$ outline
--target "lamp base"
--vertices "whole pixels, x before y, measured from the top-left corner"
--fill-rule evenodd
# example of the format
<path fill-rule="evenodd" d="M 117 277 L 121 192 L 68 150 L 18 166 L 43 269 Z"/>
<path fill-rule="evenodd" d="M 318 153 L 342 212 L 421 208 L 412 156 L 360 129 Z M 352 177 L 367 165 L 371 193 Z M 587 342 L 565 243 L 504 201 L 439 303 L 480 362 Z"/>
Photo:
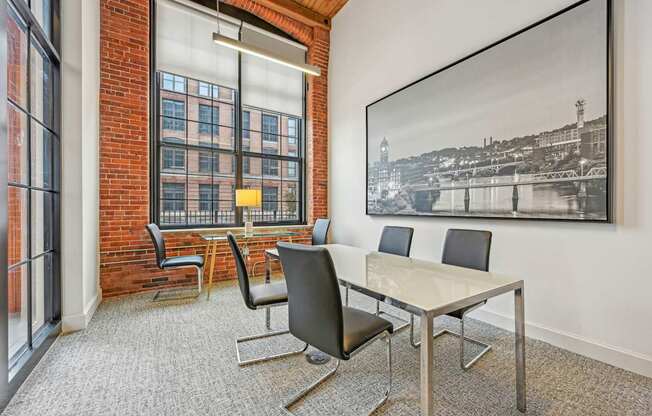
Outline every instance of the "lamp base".
<path fill-rule="evenodd" d="M 245 222 L 245 237 L 248 238 L 252 237 L 253 235 L 253 222 L 249 221 Z"/>

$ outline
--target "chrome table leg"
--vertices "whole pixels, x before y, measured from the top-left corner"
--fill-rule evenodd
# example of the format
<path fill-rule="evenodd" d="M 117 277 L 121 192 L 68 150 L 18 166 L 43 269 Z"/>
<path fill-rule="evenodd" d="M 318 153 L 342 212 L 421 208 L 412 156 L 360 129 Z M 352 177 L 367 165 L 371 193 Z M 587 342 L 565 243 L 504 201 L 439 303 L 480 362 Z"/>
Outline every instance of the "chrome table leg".
<path fill-rule="evenodd" d="M 420 404 L 422 416 L 433 416 L 433 395 L 432 391 L 433 387 L 433 317 L 428 314 L 424 314 L 420 316 L 421 326 L 420 367 Z"/>
<path fill-rule="evenodd" d="M 525 355 L 525 331 L 524 308 L 524 300 L 523 287 L 514 290 L 515 310 L 515 349 L 516 371 L 516 387 L 517 407 L 520 412 L 526 413 L 526 378 Z"/>

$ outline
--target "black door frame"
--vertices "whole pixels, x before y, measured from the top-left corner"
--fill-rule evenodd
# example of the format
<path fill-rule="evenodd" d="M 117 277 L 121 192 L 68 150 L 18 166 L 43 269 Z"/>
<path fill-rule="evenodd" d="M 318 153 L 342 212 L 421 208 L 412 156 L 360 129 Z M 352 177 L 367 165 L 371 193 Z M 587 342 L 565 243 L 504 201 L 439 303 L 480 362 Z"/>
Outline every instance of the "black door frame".
<path fill-rule="evenodd" d="M 7 76 L 8 53 L 7 22 L 9 3 L 30 27 L 29 35 L 34 37 L 48 56 L 52 65 L 57 68 L 56 74 L 53 78 L 53 128 L 60 133 L 61 117 L 61 61 L 59 53 L 60 35 L 60 0 L 52 0 L 49 18 L 52 30 L 52 38 L 48 38 L 25 0 L 0 0 L 0 99 L 2 103 L 0 107 L 0 155 L 0 387 L 0 411 L 4 409 L 17 390 L 61 332 L 61 312 L 60 233 L 60 194 L 53 198 L 53 220 L 52 229 L 53 269 L 51 286 L 46 284 L 46 292 L 44 309 L 46 321 L 41 329 L 32 337 L 31 323 L 31 301 L 28 301 L 28 348 L 19 357 L 11 362 L 8 356 L 8 211 L 8 153 L 8 140 L 7 109 L 8 105 Z M 57 149 L 53 149 L 53 163 L 52 180 L 60 186 L 61 158 L 60 140 L 56 140 Z M 31 48 L 31 40 L 28 36 L 27 49 Z M 31 291 L 31 276 L 26 287 Z M 29 131 L 31 123 L 31 119 L 27 127 L 30 139 Z M 31 227 L 28 227 L 27 233 L 31 233 Z M 28 67 L 28 81 L 30 76 Z"/>

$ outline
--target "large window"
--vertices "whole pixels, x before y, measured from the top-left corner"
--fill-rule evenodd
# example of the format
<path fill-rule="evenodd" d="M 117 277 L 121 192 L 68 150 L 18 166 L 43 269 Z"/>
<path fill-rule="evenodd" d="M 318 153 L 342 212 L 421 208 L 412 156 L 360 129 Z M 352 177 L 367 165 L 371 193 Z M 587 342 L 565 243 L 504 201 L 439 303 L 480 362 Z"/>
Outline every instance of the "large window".
<path fill-rule="evenodd" d="M 233 196 L 229 193 L 221 194 L 218 189 L 230 189 L 236 182 L 236 162 L 234 116 L 235 96 L 232 89 L 174 74 L 158 73 L 158 95 L 160 99 L 160 118 L 157 143 L 159 150 L 159 222 L 161 226 L 178 226 L 231 225 L 235 223 L 235 214 L 233 210 Z"/>
<path fill-rule="evenodd" d="M 7 206 L 0 207 L 7 212 L 8 263 L 1 266 L 7 268 L 7 308 L 8 318 L 7 335 L 9 383 L 20 366 L 27 362 L 32 351 L 42 345 L 60 318 L 59 252 L 60 156 L 60 82 L 58 52 L 52 48 L 57 39 L 58 17 L 54 13 L 57 2 L 45 0 L 26 2 L 22 0 L 6 1 L 7 83 L 7 107 L 6 148 L 0 150 L 7 156 L 8 186 Z"/>
<path fill-rule="evenodd" d="M 233 226 L 243 224 L 242 212 L 235 208 L 235 189 L 245 188 L 261 190 L 263 198 L 262 207 L 250 210 L 256 224 L 295 224 L 303 222 L 303 170 L 305 87 L 304 77 L 299 71 L 243 54 L 205 42 L 214 32 L 214 17 L 176 3 L 157 1 L 157 35 L 155 48 L 156 84 L 153 93 L 158 116 L 153 135 L 155 158 L 154 216 L 162 228 Z M 268 36 L 258 28 L 253 32 L 227 21 L 220 28 L 236 39 L 240 29 L 242 38 Z M 305 58 L 305 47 L 270 36 L 265 42 L 282 42 L 282 47 Z"/>

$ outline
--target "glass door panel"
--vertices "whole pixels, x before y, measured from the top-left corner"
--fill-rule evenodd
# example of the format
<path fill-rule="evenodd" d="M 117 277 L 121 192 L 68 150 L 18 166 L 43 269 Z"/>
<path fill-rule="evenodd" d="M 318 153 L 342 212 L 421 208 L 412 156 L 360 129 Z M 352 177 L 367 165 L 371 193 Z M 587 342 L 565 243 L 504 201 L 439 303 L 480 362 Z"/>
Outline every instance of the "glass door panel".
<path fill-rule="evenodd" d="M 7 382 L 12 383 L 12 379 L 30 359 L 30 353 L 43 345 L 45 329 L 53 330 L 59 318 L 60 305 L 56 299 L 60 299 L 57 281 L 59 274 L 58 232 L 59 228 L 60 141 L 58 129 L 60 117 L 60 65 L 58 51 L 52 49 L 52 43 L 57 43 L 58 33 L 53 33 L 53 22 L 60 18 L 54 15 L 59 8 L 59 0 L 7 0 L 6 5 L 7 83 L 6 104 L 7 108 L 6 147 L 0 150 L 7 154 L 7 203 L 8 224 L 7 229 L 8 263 L 0 267 L 7 267 L 7 303 L 8 325 L 7 339 L 8 355 Z"/>

